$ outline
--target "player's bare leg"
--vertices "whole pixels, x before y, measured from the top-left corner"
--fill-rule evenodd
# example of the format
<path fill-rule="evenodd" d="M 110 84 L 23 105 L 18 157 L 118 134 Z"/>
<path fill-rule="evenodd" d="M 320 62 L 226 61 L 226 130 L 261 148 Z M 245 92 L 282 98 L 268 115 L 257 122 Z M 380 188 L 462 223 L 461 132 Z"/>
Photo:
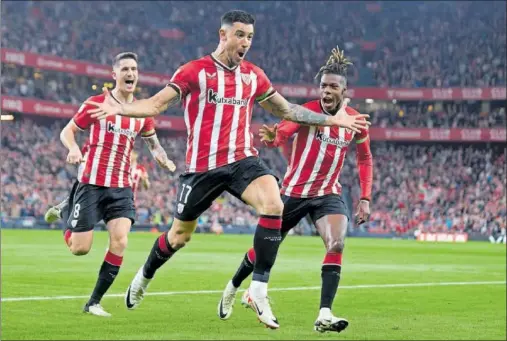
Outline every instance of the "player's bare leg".
<path fill-rule="evenodd" d="M 327 251 L 322 266 L 321 272 L 322 284 L 319 316 L 315 322 L 314 327 L 315 331 L 324 332 L 329 331 L 340 332 L 348 327 L 348 320 L 334 316 L 331 311 L 332 306 L 338 287 L 341 272 L 342 256 L 344 248 L 344 241 L 347 229 L 348 220 L 347 216 L 341 214 L 325 215 L 314 222 L 314 223 L 325 245 Z"/>
<path fill-rule="evenodd" d="M 109 232 L 109 247 L 99 271 L 98 278 L 92 294 L 89 300 L 84 307 L 84 311 L 91 314 L 99 316 L 108 317 L 112 316 L 108 312 L 104 310 L 100 303 L 104 295 L 113 283 L 119 272 L 122 262 L 124 253 L 126 249 L 128 240 L 128 235 L 131 225 L 131 220 L 125 217 L 110 220 L 107 224 L 107 228 Z"/>
<path fill-rule="evenodd" d="M 158 269 L 170 259 L 177 251 L 183 247 L 190 241 L 191 237 L 197 226 L 197 220 L 189 221 L 182 221 L 175 218 L 169 231 L 165 232 L 156 239 L 151 251 L 144 265 L 139 270 L 135 276 L 127 290 L 125 297 L 125 303 L 128 309 L 135 309 L 141 302 L 149 284 Z"/>
<path fill-rule="evenodd" d="M 90 250 L 92 245 L 93 239 L 93 230 L 89 231 L 83 232 L 73 232 L 65 235 L 65 240 L 68 246 L 71 253 L 77 256 L 86 255 Z M 69 229 L 67 231 L 71 232 Z"/>
<path fill-rule="evenodd" d="M 264 175 L 252 181 L 242 194 L 242 199 L 256 210 L 260 217 L 259 221 L 254 237 L 254 248 L 256 256 L 256 260 L 254 265 L 252 281 L 249 289 L 245 292 L 244 299 L 256 313 L 259 320 L 270 328 L 279 328 L 278 322 L 271 309 L 268 296 L 268 291 L 267 286 L 271 269 L 275 261 L 281 240 L 280 230 L 282 221 L 283 203 L 280 197 L 278 185 L 274 176 L 270 175 Z"/>

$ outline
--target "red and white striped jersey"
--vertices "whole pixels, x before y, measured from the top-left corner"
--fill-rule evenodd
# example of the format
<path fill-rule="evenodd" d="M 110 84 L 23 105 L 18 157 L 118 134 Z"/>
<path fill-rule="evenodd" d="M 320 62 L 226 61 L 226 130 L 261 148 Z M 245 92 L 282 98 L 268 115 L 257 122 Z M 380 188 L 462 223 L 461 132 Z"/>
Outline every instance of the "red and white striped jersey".
<path fill-rule="evenodd" d="M 307 198 L 341 193 L 341 186 L 338 180 L 349 145 L 355 138 L 357 144 L 368 140 L 368 132 L 364 129 L 358 136 L 351 130 L 341 127 L 327 127 L 305 126 L 290 121 L 282 121 L 278 126 L 276 138 L 270 145 L 275 146 L 285 143 L 289 137 L 297 133 L 293 142 L 291 158 L 282 185 L 281 194 L 292 197 Z M 306 103 L 302 106 L 318 113 L 326 114 L 320 103 L 320 99 Z M 347 106 L 346 111 L 350 116 L 360 114 L 355 110 Z M 371 153 L 369 157 L 371 163 Z"/>
<path fill-rule="evenodd" d="M 270 81 L 265 74 L 262 69 L 249 62 L 243 61 L 238 67 L 230 68 L 223 64 L 212 56 L 208 55 L 200 59 L 189 62 L 178 69 L 173 76 L 169 85 L 178 89 L 181 96 L 184 109 L 184 116 L 188 134 L 186 160 L 186 172 L 191 173 L 208 171 L 240 160 L 250 156 L 257 156 L 258 152 L 253 145 L 253 135 L 251 131 L 252 108 L 255 100 L 262 102 L 275 94 Z"/>
<path fill-rule="evenodd" d="M 148 175 L 147 171 L 144 166 L 137 164 L 136 165 L 131 167 L 132 186 L 132 190 L 134 195 L 134 200 L 135 202 L 137 192 L 142 179 L 146 178 Z"/>
<path fill-rule="evenodd" d="M 90 144 L 89 143 L 89 138 L 87 138 L 81 149 L 82 157 L 83 155 L 83 160 L 86 160 L 89 149 Z M 78 174 L 80 173 L 82 169 L 84 169 L 86 163 L 85 161 L 81 163 L 78 168 Z"/>
<path fill-rule="evenodd" d="M 94 107 L 83 104 L 73 119 L 78 128 L 82 130 L 89 130 L 89 150 L 85 162 L 84 167 L 80 167 L 78 174 L 78 181 L 82 183 L 90 184 L 107 187 L 132 187 L 130 172 L 130 155 L 133 148 L 136 136 L 140 133 L 145 137 L 155 134 L 155 124 L 153 118 L 138 119 L 117 115 L 108 117 L 102 120 L 93 119 L 87 111 Z M 102 94 L 97 96 L 93 96 L 88 99 L 99 103 L 104 102 L 105 96 Z"/>

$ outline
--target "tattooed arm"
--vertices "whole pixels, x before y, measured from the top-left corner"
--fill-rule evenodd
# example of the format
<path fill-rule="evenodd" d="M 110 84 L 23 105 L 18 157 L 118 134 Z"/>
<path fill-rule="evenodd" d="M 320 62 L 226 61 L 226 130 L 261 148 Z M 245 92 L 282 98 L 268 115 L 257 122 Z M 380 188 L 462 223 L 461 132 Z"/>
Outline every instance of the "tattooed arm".
<path fill-rule="evenodd" d="M 162 168 L 167 169 L 174 172 L 176 168 L 174 163 L 168 157 L 165 150 L 164 150 L 159 141 L 157 136 L 154 132 L 151 135 L 142 137 L 146 144 L 147 144 L 150 151 L 153 157 Z"/>
<path fill-rule="evenodd" d="M 370 124 L 365 119 L 369 117 L 368 115 L 357 115 L 353 116 L 347 115 L 340 115 L 330 116 L 317 113 L 302 106 L 288 102 L 283 96 L 276 92 L 259 103 L 264 109 L 283 119 L 301 124 L 321 126 L 339 126 L 351 129 L 359 133 L 360 128 L 366 128 Z"/>

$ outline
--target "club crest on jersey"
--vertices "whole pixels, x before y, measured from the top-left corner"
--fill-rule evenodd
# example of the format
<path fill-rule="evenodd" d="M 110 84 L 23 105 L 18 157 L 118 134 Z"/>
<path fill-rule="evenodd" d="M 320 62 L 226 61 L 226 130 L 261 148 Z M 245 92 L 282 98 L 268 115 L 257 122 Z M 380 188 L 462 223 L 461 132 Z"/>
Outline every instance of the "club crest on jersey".
<path fill-rule="evenodd" d="M 136 132 L 129 129 L 125 129 L 117 127 L 116 126 L 113 122 L 108 122 L 107 125 L 107 131 L 111 133 L 119 134 L 129 136 L 127 137 L 135 138 L 137 134 L 136 133 Z"/>
<path fill-rule="evenodd" d="M 215 78 L 216 76 L 216 72 L 214 73 L 208 73 L 206 72 L 207 79 L 208 78 Z"/>
<path fill-rule="evenodd" d="M 217 104 L 225 104 L 232 105 L 247 106 L 248 100 L 246 99 L 238 99 L 234 98 L 220 97 L 213 89 L 209 89 L 208 92 L 207 99 L 208 103 Z"/>
<path fill-rule="evenodd" d="M 242 80 L 246 85 L 250 85 L 251 81 L 251 77 L 250 74 L 243 74 L 242 72 L 241 76 Z"/>
<path fill-rule="evenodd" d="M 315 138 L 319 140 L 319 141 L 338 146 L 340 148 L 346 147 L 348 146 L 350 142 L 342 138 L 332 138 L 321 131 L 317 131 Z"/>

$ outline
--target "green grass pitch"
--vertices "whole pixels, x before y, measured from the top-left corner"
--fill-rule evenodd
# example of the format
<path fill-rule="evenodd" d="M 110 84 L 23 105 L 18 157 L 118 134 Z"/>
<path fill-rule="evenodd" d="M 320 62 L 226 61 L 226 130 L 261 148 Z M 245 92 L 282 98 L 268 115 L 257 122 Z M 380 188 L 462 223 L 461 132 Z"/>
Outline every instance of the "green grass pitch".
<path fill-rule="evenodd" d="M 341 282 L 333 309 L 334 313 L 350 320 L 349 328 L 340 334 L 320 334 L 313 331 L 313 323 L 317 316 L 320 293 L 320 265 L 325 253 L 321 238 L 289 236 L 280 249 L 279 256 L 271 275 L 270 285 L 273 304 L 273 309 L 282 327 L 274 331 L 261 327 L 252 311 L 241 307 L 239 293 L 231 320 L 221 322 L 216 315 L 217 304 L 223 288 L 235 271 L 252 240 L 251 235 L 194 235 L 192 242 L 159 271 L 149 289 L 150 293 L 136 311 L 128 311 L 123 304 L 123 294 L 135 273 L 147 257 L 156 235 L 147 233 L 132 233 L 121 271 L 102 304 L 114 317 L 107 319 L 84 314 L 82 308 L 93 287 L 107 244 L 107 233 L 95 232 L 93 249 L 87 256 L 75 257 L 67 251 L 60 231 L 31 231 L 1 230 L 1 339 L 101 340 L 210 339 L 247 340 L 296 339 L 344 339 L 379 340 L 466 339 L 479 340 L 506 339 L 506 246 L 485 243 L 447 244 L 420 243 L 413 241 L 374 239 L 347 239 Z M 50 297 L 71 296 L 66 299 Z"/>

